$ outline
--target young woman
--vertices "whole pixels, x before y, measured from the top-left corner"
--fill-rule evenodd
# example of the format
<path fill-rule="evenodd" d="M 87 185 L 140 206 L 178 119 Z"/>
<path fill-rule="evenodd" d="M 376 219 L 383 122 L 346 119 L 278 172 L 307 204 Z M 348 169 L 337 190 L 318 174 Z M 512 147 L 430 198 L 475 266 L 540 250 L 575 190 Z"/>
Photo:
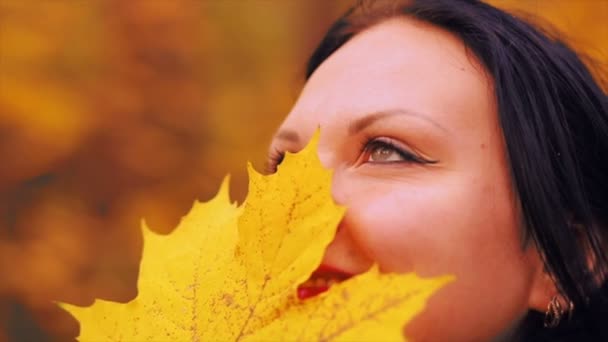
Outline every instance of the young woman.
<path fill-rule="evenodd" d="M 608 98 L 579 57 L 564 42 L 548 36 L 519 18 L 475 0 L 392 1 L 359 3 L 333 25 L 309 61 L 306 87 L 274 138 L 271 148 L 271 167 L 278 165 L 285 151 L 297 151 L 304 146 L 318 126 L 321 130 L 319 154 L 323 164 L 334 170 L 333 196 L 349 208 L 322 263 L 339 276 L 362 273 L 375 262 L 386 272 L 416 272 L 424 276 L 454 274 L 458 279 L 430 299 L 427 310 L 406 327 L 404 333 L 415 341 L 480 341 L 495 340 L 554 341 L 608 341 L 607 259 L 608 211 Z"/>

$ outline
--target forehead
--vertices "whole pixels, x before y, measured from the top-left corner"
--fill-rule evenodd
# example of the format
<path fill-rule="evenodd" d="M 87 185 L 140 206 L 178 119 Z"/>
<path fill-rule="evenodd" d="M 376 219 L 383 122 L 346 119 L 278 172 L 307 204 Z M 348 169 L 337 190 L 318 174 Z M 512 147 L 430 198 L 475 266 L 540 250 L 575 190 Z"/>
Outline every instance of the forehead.
<path fill-rule="evenodd" d="M 489 123 L 497 119 L 486 114 L 495 112 L 491 82 L 474 56 L 468 52 L 462 41 L 448 32 L 434 26 L 407 18 L 395 18 L 380 23 L 358 34 L 323 62 L 310 78 L 290 116 L 305 115 L 310 120 L 322 125 L 324 121 L 360 113 L 366 113 L 387 109 L 401 108 L 428 114 L 436 120 L 456 128 L 468 129 L 478 126 L 480 120 Z"/>

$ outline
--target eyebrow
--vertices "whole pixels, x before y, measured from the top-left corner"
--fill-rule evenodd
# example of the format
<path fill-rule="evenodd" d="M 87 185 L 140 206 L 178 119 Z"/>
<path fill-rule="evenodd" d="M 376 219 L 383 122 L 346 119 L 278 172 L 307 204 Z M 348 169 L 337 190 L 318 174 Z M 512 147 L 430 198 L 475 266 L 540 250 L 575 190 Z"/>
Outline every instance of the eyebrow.
<path fill-rule="evenodd" d="M 424 114 L 407 110 L 399 109 L 392 109 L 390 110 L 386 110 L 374 112 L 370 114 L 365 115 L 362 117 L 351 122 L 348 127 L 348 131 L 349 135 L 353 135 L 371 125 L 375 122 L 384 118 L 399 115 L 412 116 L 426 121 L 443 131 L 448 132 L 448 130 L 433 120 L 428 116 Z M 295 143 L 300 143 L 301 139 L 297 132 L 289 129 L 283 129 L 276 134 L 275 138 L 288 141 Z"/>
<path fill-rule="evenodd" d="M 443 131 L 447 132 L 447 129 L 446 129 L 427 115 L 420 113 L 407 110 L 399 109 L 390 109 L 392 110 L 387 110 L 375 112 L 366 115 L 360 118 L 355 120 L 350 123 L 348 129 L 348 133 L 351 135 L 355 134 L 377 121 L 388 117 L 402 115 L 415 117 L 424 120 Z"/>

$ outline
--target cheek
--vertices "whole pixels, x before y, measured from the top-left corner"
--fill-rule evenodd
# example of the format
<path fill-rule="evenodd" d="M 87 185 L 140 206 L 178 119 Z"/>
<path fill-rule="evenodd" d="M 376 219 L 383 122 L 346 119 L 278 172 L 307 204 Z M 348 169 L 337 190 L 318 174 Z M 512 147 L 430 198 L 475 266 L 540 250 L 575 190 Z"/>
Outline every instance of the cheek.
<path fill-rule="evenodd" d="M 533 274 L 528 257 L 521 248 L 518 228 L 515 223 L 515 214 L 507 193 L 500 193 L 492 186 L 469 186 L 461 188 L 445 186 L 438 187 L 426 186 L 418 188 L 398 189 L 392 184 L 393 191 L 390 186 L 367 189 L 365 199 L 352 201 L 349 214 L 349 229 L 362 250 L 385 271 L 406 272 L 414 271 L 422 276 L 433 276 L 445 274 L 455 274 L 456 280 L 432 298 L 426 311 L 409 326 L 413 336 L 432 336 L 446 334 L 451 337 L 460 336 L 462 340 L 471 340 L 471 332 L 478 331 L 481 340 L 498 333 L 527 310 L 527 301 Z M 436 326 L 444 326 L 442 333 L 435 330 Z M 458 316 L 446 315 L 446 312 L 458 312 Z M 444 335 L 434 340 L 447 340 Z"/>
<path fill-rule="evenodd" d="M 454 214 L 453 201 L 444 194 L 438 194 L 431 188 L 425 187 L 418 190 L 412 189 L 405 190 L 393 187 L 393 189 L 378 189 L 367 191 L 363 200 L 355 201 L 350 208 L 352 213 L 350 230 L 370 258 L 377 262 L 384 271 L 405 272 L 415 270 L 419 272 L 422 268 L 425 272 L 437 267 L 437 263 L 428 263 L 424 260 L 434 259 L 439 262 L 443 254 L 457 254 L 462 245 L 455 240 L 452 232 L 454 228 Z"/>
<path fill-rule="evenodd" d="M 376 186 L 365 191 L 365 196 L 351 196 L 356 199 L 349 206 L 349 230 L 363 251 L 386 271 L 404 272 L 413 270 L 425 275 L 434 275 L 448 272 L 465 275 L 473 270 L 477 272 L 494 271 L 493 265 L 501 264 L 503 271 L 506 264 L 517 264 L 523 253 L 520 246 L 519 231 L 515 223 L 515 214 L 506 193 L 499 194 L 492 186 L 472 186 L 462 187 L 445 185 L 439 186 L 400 187 L 388 183 L 387 186 Z"/>

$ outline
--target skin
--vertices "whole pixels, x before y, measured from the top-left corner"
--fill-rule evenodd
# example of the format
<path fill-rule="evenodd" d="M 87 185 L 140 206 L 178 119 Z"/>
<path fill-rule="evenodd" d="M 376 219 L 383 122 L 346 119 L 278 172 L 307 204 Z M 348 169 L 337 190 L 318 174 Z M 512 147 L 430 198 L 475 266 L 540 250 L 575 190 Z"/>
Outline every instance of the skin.
<path fill-rule="evenodd" d="M 324 166 L 334 169 L 333 195 L 336 201 L 349 208 L 322 262 L 355 274 L 364 272 L 375 262 L 386 272 L 416 272 L 423 276 L 454 274 L 458 279 L 429 300 L 427 310 L 406 327 L 404 333 L 415 341 L 485 341 L 505 335 L 530 308 L 543 311 L 556 290 L 543 268 L 536 248 L 522 245 L 517 200 L 512 187 L 502 134 L 499 126 L 491 79 L 458 38 L 436 27 L 407 18 L 394 18 L 373 26 L 357 35 L 322 63 L 308 81 L 300 97 L 277 133 L 271 146 L 272 151 L 296 151 L 301 150 L 317 128 L 321 129 L 319 155 Z M 392 147 L 373 146 L 363 147 L 371 139 L 390 141 L 399 149 L 434 162 L 422 163 L 406 160 Z"/>

